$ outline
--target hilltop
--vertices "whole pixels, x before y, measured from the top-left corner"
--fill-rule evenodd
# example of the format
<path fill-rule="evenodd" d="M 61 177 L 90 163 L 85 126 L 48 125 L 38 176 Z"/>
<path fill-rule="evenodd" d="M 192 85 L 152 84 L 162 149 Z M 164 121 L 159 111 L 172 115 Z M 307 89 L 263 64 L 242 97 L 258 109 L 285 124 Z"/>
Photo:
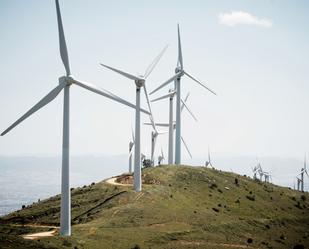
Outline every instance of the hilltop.
<path fill-rule="evenodd" d="M 164 165 L 143 170 L 143 191 L 139 193 L 134 192 L 129 184 L 132 180 L 132 176 L 126 175 L 116 178 L 116 185 L 104 181 L 77 188 L 71 190 L 72 196 L 72 237 L 64 238 L 58 236 L 42 238 L 35 240 L 24 240 L 20 235 L 40 231 L 53 231 L 55 226 L 59 226 L 60 195 L 55 196 L 26 207 L 1 218 L 0 235 L 0 248 L 118 248 L 122 249 L 139 248 L 223 248 L 292 248 L 297 244 L 309 248 L 309 193 L 303 193 L 268 183 L 263 183 L 254 180 L 249 177 L 202 167 L 178 166 Z"/>

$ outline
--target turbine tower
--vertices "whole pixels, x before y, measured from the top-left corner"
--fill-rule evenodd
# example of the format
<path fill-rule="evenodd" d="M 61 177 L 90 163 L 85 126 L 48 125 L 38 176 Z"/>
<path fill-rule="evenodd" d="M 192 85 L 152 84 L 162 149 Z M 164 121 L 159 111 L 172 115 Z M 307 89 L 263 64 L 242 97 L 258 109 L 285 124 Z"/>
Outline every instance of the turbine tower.
<path fill-rule="evenodd" d="M 59 78 L 59 85 L 52 90 L 28 111 L 4 131 L 1 135 L 2 136 L 9 132 L 11 130 L 34 113 L 55 99 L 60 92 L 64 89 L 63 116 L 63 132 L 62 155 L 62 165 L 61 188 L 60 235 L 67 236 L 71 235 L 71 204 L 70 195 L 69 172 L 69 154 L 70 150 L 69 145 L 70 119 L 69 121 L 70 113 L 70 87 L 74 84 L 93 92 L 118 102 L 136 109 L 136 106 L 122 99 L 108 91 L 95 87 L 94 85 L 76 80 L 71 74 L 68 53 L 64 33 L 59 4 L 58 0 L 55 0 L 59 35 L 60 54 L 66 73 L 66 75 Z M 143 109 L 143 112 L 150 113 L 144 110 Z"/>
<path fill-rule="evenodd" d="M 181 77 L 185 75 L 187 76 L 200 85 L 205 88 L 212 93 L 216 95 L 216 93 L 209 88 L 207 87 L 198 80 L 184 70 L 181 43 L 179 25 L 178 23 L 178 58 L 177 65 L 175 71 L 176 74 L 170 78 L 157 88 L 150 93 L 150 95 L 154 93 L 163 87 L 174 81 L 175 83 L 175 90 L 177 91 L 176 100 L 176 126 L 175 147 L 175 164 L 179 165 L 180 163 L 181 165 Z"/>
<path fill-rule="evenodd" d="M 134 81 L 136 86 L 136 101 L 135 124 L 135 138 L 134 161 L 134 190 L 139 192 L 142 188 L 141 173 L 141 163 L 140 140 L 140 92 L 143 87 L 146 98 L 150 114 L 150 120 L 154 129 L 156 129 L 153 120 L 151 108 L 145 83 L 147 78 L 151 73 L 159 61 L 167 48 L 167 45 L 158 56 L 154 60 L 145 71 L 144 75 L 139 75 L 137 76 L 123 71 L 106 65 L 101 63 L 100 64 L 104 67 L 109 69 L 129 79 Z"/>

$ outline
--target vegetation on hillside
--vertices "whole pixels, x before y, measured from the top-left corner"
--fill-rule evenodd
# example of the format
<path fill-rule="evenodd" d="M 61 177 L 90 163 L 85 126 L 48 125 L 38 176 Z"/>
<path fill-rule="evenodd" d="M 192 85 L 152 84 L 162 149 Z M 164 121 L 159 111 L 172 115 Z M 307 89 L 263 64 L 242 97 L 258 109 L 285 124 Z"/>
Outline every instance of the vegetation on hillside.
<path fill-rule="evenodd" d="M 27 241 L 16 235 L 29 233 L 33 230 L 37 231 L 39 227 L 30 227 L 26 224 L 35 224 L 55 226 L 59 226 L 60 196 L 52 197 L 1 218 L 0 235 L 0 242 L 1 248 L 124 248 L 219 248 L 293 248 L 297 245 L 309 248 L 309 193 L 303 193 L 268 183 L 263 183 L 255 181 L 248 177 L 201 167 L 177 166 L 164 165 L 157 167 L 143 169 L 143 191 L 139 193 L 134 192 L 130 186 L 111 185 L 103 181 L 99 183 L 72 189 L 72 237 L 64 238 L 59 236 L 44 238 L 34 241 Z M 118 181 L 128 183 L 130 176 L 119 177 Z"/>

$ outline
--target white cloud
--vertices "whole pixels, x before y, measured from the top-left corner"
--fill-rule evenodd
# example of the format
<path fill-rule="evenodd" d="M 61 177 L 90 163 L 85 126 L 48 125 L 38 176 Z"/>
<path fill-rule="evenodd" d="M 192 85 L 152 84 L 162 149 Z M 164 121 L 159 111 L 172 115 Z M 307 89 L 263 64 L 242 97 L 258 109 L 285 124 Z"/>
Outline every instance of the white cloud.
<path fill-rule="evenodd" d="M 250 13 L 245 12 L 241 11 L 232 11 L 229 13 L 220 13 L 218 17 L 220 23 L 231 27 L 242 24 L 249 25 L 254 25 L 263 27 L 268 28 L 272 27 L 272 21 L 268 19 L 263 18 L 259 18 L 250 14 Z"/>

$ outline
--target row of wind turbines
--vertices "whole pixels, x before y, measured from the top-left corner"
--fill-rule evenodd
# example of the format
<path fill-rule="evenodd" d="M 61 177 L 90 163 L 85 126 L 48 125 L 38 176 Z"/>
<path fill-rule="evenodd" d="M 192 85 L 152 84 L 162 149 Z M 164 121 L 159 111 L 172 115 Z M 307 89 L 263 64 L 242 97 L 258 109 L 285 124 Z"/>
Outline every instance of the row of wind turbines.
<path fill-rule="evenodd" d="M 256 166 L 252 168 L 253 175 L 253 179 L 261 181 L 268 182 L 272 181 L 272 174 L 263 170 L 260 162 L 258 162 Z M 309 175 L 307 169 L 307 162 L 306 157 L 305 155 L 304 162 L 304 166 L 302 167 L 300 172 L 295 178 L 297 182 L 297 189 L 295 186 L 295 181 L 294 179 L 293 186 L 294 190 L 296 189 L 303 192 L 304 190 L 304 179 L 305 173 L 309 179 Z"/>
<path fill-rule="evenodd" d="M 272 176 L 270 172 L 267 172 L 263 170 L 260 162 L 258 162 L 258 164 L 254 167 L 252 168 L 253 174 L 253 179 L 263 181 L 263 176 L 264 178 L 264 182 L 268 182 L 272 181 Z"/>
<path fill-rule="evenodd" d="M 71 72 L 68 53 L 61 16 L 59 1 L 55 0 L 56 8 L 58 29 L 60 53 L 61 59 L 65 69 L 65 75 L 58 78 L 58 85 L 54 88 L 28 111 L 4 131 L 1 133 L 1 137 L 6 134 L 26 119 L 56 98 L 62 90 L 64 94 L 63 105 L 63 126 L 62 159 L 61 190 L 60 232 L 62 236 L 71 236 L 71 207 L 70 184 L 69 170 L 70 166 L 70 90 L 72 85 L 76 85 L 90 91 L 132 108 L 135 109 L 135 129 L 133 137 L 133 141 L 130 146 L 130 153 L 132 154 L 134 145 L 134 191 L 141 191 L 142 187 L 141 174 L 141 151 L 140 144 L 141 134 L 140 130 L 141 124 L 141 113 L 149 115 L 150 120 L 150 124 L 153 128 L 152 137 L 153 142 L 151 159 L 153 160 L 153 155 L 156 137 L 160 134 L 156 128 L 161 124 L 154 122 L 151 106 L 146 86 L 146 80 L 153 70 L 163 55 L 167 47 L 165 47 L 149 66 L 143 75 L 134 75 L 101 63 L 102 66 L 115 72 L 129 79 L 134 81 L 136 88 L 136 103 L 133 104 L 108 91 L 86 82 L 76 79 Z M 174 75 L 157 88 L 150 93 L 151 95 L 169 84 L 174 82 L 174 88 L 170 90 L 168 94 L 153 100 L 156 101 L 166 98 L 170 98 L 169 107 L 169 154 L 168 159 L 169 163 L 181 164 L 181 141 L 183 141 L 181 134 L 181 111 L 184 107 L 190 111 L 186 105 L 184 100 L 181 99 L 181 78 L 186 75 L 201 86 L 216 95 L 217 94 L 184 70 L 180 36 L 180 31 L 178 25 L 178 60 Z M 142 109 L 140 103 L 142 90 L 143 90 L 147 101 L 148 110 Z M 176 122 L 173 121 L 173 99 L 176 95 Z M 175 129 L 175 155 L 173 145 L 173 132 Z M 163 152 L 161 152 L 161 162 L 164 157 Z M 132 172 L 132 163 L 129 168 Z M 166 126 L 166 124 L 161 125 Z"/>

